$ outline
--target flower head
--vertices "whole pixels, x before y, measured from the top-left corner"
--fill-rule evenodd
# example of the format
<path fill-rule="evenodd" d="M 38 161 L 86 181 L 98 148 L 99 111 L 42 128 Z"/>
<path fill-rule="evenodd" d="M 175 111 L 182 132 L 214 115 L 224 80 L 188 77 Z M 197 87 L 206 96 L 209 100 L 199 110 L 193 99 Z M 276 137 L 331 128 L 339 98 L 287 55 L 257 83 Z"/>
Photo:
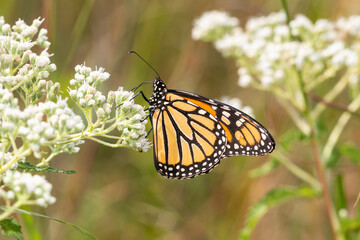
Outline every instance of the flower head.
<path fill-rule="evenodd" d="M 28 201 L 33 200 L 37 205 L 45 207 L 50 204 L 53 204 L 56 200 L 50 193 L 53 186 L 48 182 L 46 180 L 43 176 L 36 175 L 32 175 L 29 173 L 22 173 L 18 171 L 8 170 L 3 178 L 4 186 L 8 188 L 8 193 L 10 192 L 12 193 L 7 195 L 2 194 L 2 196 L 12 199 L 14 198 L 21 199 L 25 198 Z"/>
<path fill-rule="evenodd" d="M 192 32 L 192 37 L 195 39 L 201 39 L 207 41 L 211 41 L 216 40 L 220 38 L 225 34 L 231 31 L 235 27 L 239 24 L 238 18 L 231 17 L 228 13 L 220 11 L 216 11 L 205 12 L 202 16 L 195 20 L 194 25 Z"/>
<path fill-rule="evenodd" d="M 211 11 L 203 14 L 201 18 L 195 20 L 193 31 L 193 38 L 213 42 L 216 49 L 226 57 L 234 57 L 240 66 L 238 84 L 242 87 L 251 85 L 267 89 L 278 87 L 284 89 L 297 89 L 292 86 L 295 81 L 283 81 L 287 79 L 293 79 L 296 74 L 293 69 L 306 73 L 305 84 L 309 83 L 324 70 L 324 67 L 333 68 L 335 73 L 345 67 L 354 68 L 358 66 L 359 60 L 360 45 L 355 36 L 360 36 L 359 16 L 352 16 L 348 18 L 341 18 L 336 22 L 320 19 L 314 23 L 305 16 L 300 14 L 290 21 L 291 32 L 297 39 L 291 39 L 289 28 L 286 22 L 286 16 L 283 11 L 249 19 L 244 28 L 238 27 L 238 22 L 224 12 Z M 349 40 L 345 44 L 344 35 Z"/>

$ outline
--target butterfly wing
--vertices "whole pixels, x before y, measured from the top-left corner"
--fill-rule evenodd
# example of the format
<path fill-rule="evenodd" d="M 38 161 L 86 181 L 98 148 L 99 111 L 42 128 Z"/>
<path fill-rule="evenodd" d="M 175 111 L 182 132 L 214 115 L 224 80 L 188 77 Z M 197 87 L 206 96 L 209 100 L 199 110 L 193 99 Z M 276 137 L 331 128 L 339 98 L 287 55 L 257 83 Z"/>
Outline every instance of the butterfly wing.
<path fill-rule="evenodd" d="M 275 149 L 275 142 L 271 135 L 261 124 L 245 113 L 227 104 L 195 94 L 187 92 L 175 90 L 168 90 L 169 93 L 175 94 L 196 105 L 206 110 L 210 114 L 218 120 L 226 133 L 227 142 L 226 149 L 223 154 L 222 158 L 235 155 L 262 155 L 270 153 Z"/>
<path fill-rule="evenodd" d="M 168 93 L 165 98 L 163 107 L 159 108 L 153 113 L 152 122 L 154 133 L 154 154 L 155 166 L 158 172 L 162 175 L 169 178 L 191 178 L 208 172 L 220 162 L 221 157 L 226 150 L 226 133 L 221 123 L 209 112 L 201 106 L 193 103 L 175 93 Z"/>

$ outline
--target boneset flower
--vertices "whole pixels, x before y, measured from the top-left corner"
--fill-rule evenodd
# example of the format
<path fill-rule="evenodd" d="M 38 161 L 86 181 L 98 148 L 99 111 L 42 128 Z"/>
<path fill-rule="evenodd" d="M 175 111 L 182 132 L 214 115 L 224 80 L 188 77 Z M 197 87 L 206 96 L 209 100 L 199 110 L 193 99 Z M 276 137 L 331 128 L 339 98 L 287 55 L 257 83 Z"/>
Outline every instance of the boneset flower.
<path fill-rule="evenodd" d="M 47 40 L 47 30 L 39 28 L 44 19 L 35 19 L 31 25 L 27 25 L 23 20 L 17 20 L 14 26 L 5 23 L 4 18 L 0 16 L 0 165 L 0 199 L 8 205 L 0 217 L 1 221 L 13 214 L 15 210 L 23 205 L 37 205 L 45 207 L 55 202 L 55 198 L 50 194 L 52 185 L 42 176 L 25 171 L 59 171 L 48 167 L 50 161 L 57 155 L 63 153 L 77 153 L 86 138 L 111 147 L 127 147 L 140 151 L 147 151 L 150 146 L 145 128 L 147 114 L 143 107 L 134 102 L 134 93 L 121 89 L 104 94 L 97 87 L 109 78 L 110 74 L 100 67 L 93 70 L 83 64 L 75 67 L 76 72 L 74 78 L 70 80 L 69 95 L 79 108 L 80 116 L 68 104 L 68 100 L 60 95 L 60 84 L 49 80 L 50 73 L 56 70 L 56 65 L 51 62 L 51 55 L 47 52 L 50 44 Z M 30 163 L 26 160 L 30 155 L 36 158 Z M 35 46 L 37 51 L 32 51 Z"/>
<path fill-rule="evenodd" d="M 250 85 L 255 86 L 259 84 L 266 88 L 273 86 L 278 86 L 282 88 L 287 88 L 289 83 L 284 81 L 291 72 L 292 67 L 308 73 L 318 73 L 323 70 L 321 66 L 328 66 L 328 68 L 335 68 L 334 72 L 344 67 L 355 67 L 359 62 L 359 56 L 360 44 L 355 40 L 345 45 L 343 39 L 344 35 L 355 36 L 359 36 L 360 32 L 360 25 L 356 20 L 360 18 L 359 16 L 352 16 L 348 18 L 342 18 L 335 22 L 331 22 L 327 20 L 321 19 L 313 23 L 304 15 L 297 15 L 290 23 L 292 34 L 299 39 L 292 40 L 289 36 L 289 29 L 286 23 L 286 14 L 282 11 L 265 16 L 249 19 L 244 29 L 238 26 L 238 21 L 233 20 L 224 21 L 225 18 L 232 19 L 227 13 L 220 13 L 215 11 L 206 13 L 195 21 L 193 31 L 193 38 L 214 42 L 215 47 L 226 57 L 235 57 L 240 67 L 238 84 L 243 87 Z M 304 78 L 305 82 L 309 82 L 313 78 Z M 224 26 L 226 26 L 227 31 L 223 31 Z M 257 63 L 255 66 L 249 62 Z M 349 26 L 354 26 L 350 30 Z"/>
<path fill-rule="evenodd" d="M 26 198 L 28 202 L 31 200 L 35 200 L 36 204 L 45 207 L 50 204 L 53 204 L 56 200 L 50 193 L 53 186 L 48 182 L 47 182 L 43 176 L 36 175 L 32 175 L 29 173 L 22 173 L 18 171 L 8 170 L 3 178 L 4 185 L 9 189 L 8 193 L 7 198 L 11 199 L 15 198 L 19 199 Z"/>
<path fill-rule="evenodd" d="M 200 39 L 210 41 L 216 40 L 229 31 L 233 28 L 237 26 L 239 22 L 237 18 L 231 17 L 228 13 L 219 11 L 212 11 L 204 14 L 194 22 L 194 27 L 192 31 L 192 37 L 197 40 Z"/>
<path fill-rule="evenodd" d="M 143 119 L 147 116 L 142 106 L 135 104 L 133 97 L 135 93 L 126 91 L 121 87 L 116 91 L 111 91 L 105 96 L 97 89 L 97 85 L 107 80 L 110 76 L 102 67 L 94 70 L 84 65 L 77 65 L 75 68 L 76 73 L 74 77 L 70 82 L 71 86 L 69 90 L 70 97 L 80 106 L 88 111 L 93 111 L 94 110 L 99 121 L 112 121 L 109 119 L 114 119 L 117 128 L 120 131 L 119 142 L 117 142 L 123 146 L 145 151 L 150 147 L 149 141 L 145 138 L 146 134 L 145 127 L 147 121 Z M 111 117 L 112 107 L 116 107 L 114 118 Z M 141 141 L 141 145 L 137 143 Z"/>

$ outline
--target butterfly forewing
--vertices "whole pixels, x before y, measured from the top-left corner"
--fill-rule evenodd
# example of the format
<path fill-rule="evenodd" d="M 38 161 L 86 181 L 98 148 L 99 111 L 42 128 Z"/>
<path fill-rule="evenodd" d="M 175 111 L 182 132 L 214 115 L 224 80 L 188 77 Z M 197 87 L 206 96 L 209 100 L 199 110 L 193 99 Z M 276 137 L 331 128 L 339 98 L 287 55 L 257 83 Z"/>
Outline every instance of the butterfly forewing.
<path fill-rule="evenodd" d="M 164 108 L 155 110 L 152 120 L 154 131 L 154 156 L 156 169 L 162 175 L 169 178 L 191 178 L 209 171 L 220 162 L 220 159 L 226 149 L 226 133 L 222 126 L 211 114 L 200 107 L 175 94 L 167 94 L 164 103 Z"/>

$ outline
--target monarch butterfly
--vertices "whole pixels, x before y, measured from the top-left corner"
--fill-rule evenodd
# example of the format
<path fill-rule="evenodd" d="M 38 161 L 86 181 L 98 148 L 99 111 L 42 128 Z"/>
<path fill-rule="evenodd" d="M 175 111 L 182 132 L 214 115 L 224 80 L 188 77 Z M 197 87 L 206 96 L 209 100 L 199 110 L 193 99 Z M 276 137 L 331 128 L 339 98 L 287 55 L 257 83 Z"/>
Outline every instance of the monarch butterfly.
<path fill-rule="evenodd" d="M 158 76 L 153 82 L 153 94 L 148 100 L 141 91 L 137 95 L 141 93 L 144 98 L 149 102 L 149 115 L 153 130 L 153 141 L 154 161 L 156 170 L 164 177 L 181 179 L 190 178 L 207 173 L 220 163 L 221 158 L 237 155 L 254 155 L 256 156 L 271 153 L 275 147 L 275 141 L 268 131 L 258 122 L 243 112 L 227 104 L 192 93 L 178 90 L 168 89 L 154 68 L 135 52 L 132 51 L 128 53 L 135 53 L 156 72 Z"/>

